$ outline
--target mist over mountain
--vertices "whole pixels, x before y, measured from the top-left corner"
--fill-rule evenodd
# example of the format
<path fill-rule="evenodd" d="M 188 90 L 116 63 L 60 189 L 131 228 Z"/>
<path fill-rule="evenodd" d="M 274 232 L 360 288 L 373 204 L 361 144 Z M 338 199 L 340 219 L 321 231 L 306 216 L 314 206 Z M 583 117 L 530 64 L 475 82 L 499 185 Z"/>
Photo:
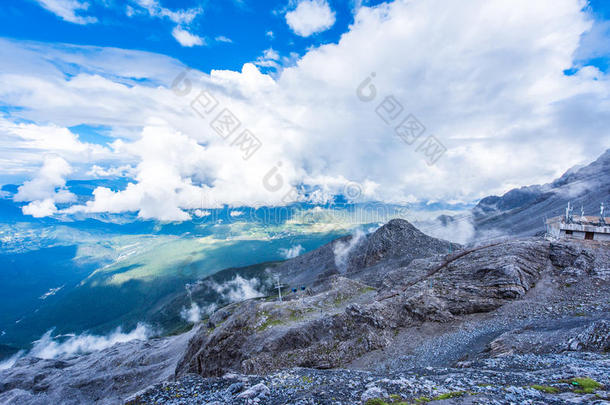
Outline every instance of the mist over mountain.
<path fill-rule="evenodd" d="M 610 148 L 593 162 L 585 166 L 571 168 L 559 178 L 548 184 L 527 186 L 511 190 L 501 196 L 489 196 L 481 199 L 472 211 L 474 224 L 477 238 L 493 237 L 494 234 L 517 236 L 533 235 L 544 231 L 546 219 L 564 215 L 566 207 L 569 201 L 575 209 L 575 215 L 580 215 L 581 206 L 587 216 L 599 216 L 600 203 L 604 203 L 607 208 L 610 204 Z"/>

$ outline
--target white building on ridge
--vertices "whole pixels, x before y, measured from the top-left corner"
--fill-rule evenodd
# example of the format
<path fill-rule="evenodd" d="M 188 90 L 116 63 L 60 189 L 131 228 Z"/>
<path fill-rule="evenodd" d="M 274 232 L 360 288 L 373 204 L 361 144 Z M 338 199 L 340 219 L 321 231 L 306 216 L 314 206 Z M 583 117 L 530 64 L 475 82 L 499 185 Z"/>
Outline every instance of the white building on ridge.
<path fill-rule="evenodd" d="M 558 233 L 561 238 L 571 238 L 585 240 L 610 241 L 610 218 L 604 216 L 604 206 L 602 202 L 599 217 L 585 216 L 581 209 L 581 215 L 576 217 L 572 215 L 573 208 L 569 202 L 566 210 L 566 214 L 562 217 L 553 218 L 547 221 L 547 225 L 550 227 L 554 234 Z"/>

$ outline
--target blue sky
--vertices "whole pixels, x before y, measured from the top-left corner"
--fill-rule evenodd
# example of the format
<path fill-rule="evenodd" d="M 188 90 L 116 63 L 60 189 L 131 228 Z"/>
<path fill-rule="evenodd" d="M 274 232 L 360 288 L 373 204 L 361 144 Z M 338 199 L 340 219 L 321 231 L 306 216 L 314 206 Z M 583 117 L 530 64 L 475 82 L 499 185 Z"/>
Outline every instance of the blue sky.
<path fill-rule="evenodd" d="M 221 206 L 282 205 L 288 200 L 322 202 L 351 190 L 355 201 L 386 201 L 393 204 L 435 201 L 470 203 L 489 194 L 500 194 L 514 187 L 549 182 L 574 165 L 591 162 L 610 146 L 610 3 L 600 0 L 591 0 L 584 9 L 582 0 L 466 0 L 397 0 L 388 2 L 347 0 L 212 1 L 208 0 L 6 0 L 0 3 L 0 184 L 21 184 L 18 193 L 1 195 L 20 204 L 27 215 L 86 214 L 131 212 L 145 218 L 188 220 L 193 209 L 207 210 Z M 99 187 L 85 204 L 70 191 L 69 180 L 100 180 L 100 184 L 121 184 L 123 188 Z M 229 111 L 237 123 L 233 133 L 221 133 L 212 124 L 219 111 Z M 200 107 L 203 93 L 219 107 L 211 117 L 204 116 Z M 185 95 L 170 86 L 180 76 L 193 85 Z M 259 145 L 252 156 L 243 152 L 244 138 Z M 374 88 L 373 98 L 360 97 Z"/>
<path fill-rule="evenodd" d="M 34 0 L 5 0 L 0 5 L 0 36 L 19 39 L 134 49 L 160 53 L 174 57 L 191 67 L 207 72 L 213 69 L 224 69 L 239 70 L 245 62 L 256 60 L 266 49 L 271 48 L 285 56 L 294 52 L 301 55 L 310 47 L 326 43 L 337 42 L 341 34 L 347 31 L 349 24 L 353 23 L 354 2 L 347 0 L 328 2 L 337 19 L 329 29 L 307 37 L 296 35 L 286 23 L 285 13 L 293 7 L 288 0 L 268 1 L 227 0 L 222 2 L 195 0 L 171 1 L 161 0 L 160 5 L 173 11 L 195 9 L 202 9 L 188 26 L 188 31 L 205 39 L 205 45 L 188 47 L 182 46 L 172 37 L 171 33 L 176 24 L 166 17 L 152 17 L 135 1 L 90 1 L 89 9 L 77 11 L 77 16 L 97 18 L 96 22 L 82 24 L 69 22 L 44 8 Z M 131 17 L 126 14 L 128 6 L 135 12 Z M 365 4 L 372 5 L 382 3 L 374 0 Z"/>

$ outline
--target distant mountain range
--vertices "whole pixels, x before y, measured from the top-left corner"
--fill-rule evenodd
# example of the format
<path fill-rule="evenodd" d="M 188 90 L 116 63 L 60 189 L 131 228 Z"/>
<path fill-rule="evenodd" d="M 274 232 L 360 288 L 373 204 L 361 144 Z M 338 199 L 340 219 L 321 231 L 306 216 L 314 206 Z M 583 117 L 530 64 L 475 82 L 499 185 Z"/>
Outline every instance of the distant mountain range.
<path fill-rule="evenodd" d="M 511 190 L 502 196 L 489 196 L 482 199 L 471 211 L 477 238 L 482 239 L 499 235 L 524 236 L 537 234 L 543 232 L 545 219 L 562 215 L 565 211 L 567 203 L 571 202 L 575 208 L 574 213 L 580 215 L 581 205 L 587 216 L 599 216 L 600 203 L 604 201 L 606 206 L 610 206 L 610 148 L 591 164 L 583 167 L 573 167 L 559 178 L 549 184 L 529 186 Z"/>

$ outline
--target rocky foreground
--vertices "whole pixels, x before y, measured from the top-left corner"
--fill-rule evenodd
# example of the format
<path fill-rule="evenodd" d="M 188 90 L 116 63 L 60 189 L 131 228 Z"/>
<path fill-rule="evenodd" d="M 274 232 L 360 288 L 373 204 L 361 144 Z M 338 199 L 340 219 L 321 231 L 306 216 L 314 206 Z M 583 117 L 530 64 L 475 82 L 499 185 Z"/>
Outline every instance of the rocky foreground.
<path fill-rule="evenodd" d="M 219 378 L 204 378 L 192 374 L 184 376 L 177 381 L 160 384 L 131 400 L 127 404 L 267 404 L 272 405 L 295 404 L 367 404 L 371 405 L 394 404 L 419 404 L 431 402 L 437 404 L 561 404 L 572 403 L 607 404 L 610 393 L 602 388 L 601 383 L 608 387 L 610 367 L 607 356 L 589 353 L 572 353 L 564 355 L 512 355 L 495 359 L 487 359 L 465 365 L 461 368 L 439 368 L 409 369 L 399 372 L 372 372 L 346 369 L 322 370 L 297 368 L 276 372 L 266 376 L 250 376 L 229 373 Z M 592 376 L 585 379 L 572 377 L 582 374 Z"/>
<path fill-rule="evenodd" d="M 170 347 L 163 338 L 147 344 L 151 347 L 115 346 L 117 372 L 109 366 L 112 352 L 100 352 L 82 360 L 69 359 L 53 363 L 22 360 L 11 370 L 0 372 L 0 402 L 40 403 L 61 397 L 63 403 L 194 404 L 397 404 L 435 402 L 441 404 L 517 404 L 610 403 L 610 244 L 590 241 L 550 241 L 537 237 L 462 247 L 425 236 L 406 221 L 395 220 L 362 239 L 344 238 L 276 267 L 290 288 L 307 283 L 307 289 L 288 294 L 283 302 L 269 296 L 222 307 L 187 335 L 173 338 Z M 92 381 L 76 379 L 72 377 L 87 368 Z M 139 371 L 131 375 L 120 353 Z M 336 251 L 345 253 L 338 261 Z"/>
<path fill-rule="evenodd" d="M 499 404 L 608 403 L 610 382 L 610 289 L 610 244 L 579 241 L 551 241 L 533 238 L 492 243 L 403 261 L 403 251 L 378 249 L 381 240 L 396 240 L 413 229 L 404 221 L 393 221 L 355 247 L 347 263 L 362 263 L 343 270 L 319 272 L 314 289 L 289 295 L 284 302 L 268 299 L 254 300 L 225 307 L 198 328 L 176 370 L 177 381 L 158 385 L 132 398 L 131 403 L 177 403 L 346 404 L 421 403 L 425 402 Z"/>

